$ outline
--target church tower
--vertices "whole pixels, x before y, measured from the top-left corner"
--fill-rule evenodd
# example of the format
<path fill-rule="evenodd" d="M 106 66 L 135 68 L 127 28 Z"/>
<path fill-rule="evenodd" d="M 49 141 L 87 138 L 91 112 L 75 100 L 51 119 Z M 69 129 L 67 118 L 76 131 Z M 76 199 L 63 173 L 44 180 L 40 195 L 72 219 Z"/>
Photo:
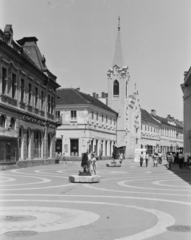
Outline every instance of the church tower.
<path fill-rule="evenodd" d="M 134 150 L 138 147 L 137 134 L 138 131 L 134 129 L 133 124 L 134 126 L 134 105 L 132 105 L 132 101 L 128 93 L 128 88 L 130 76 L 128 71 L 128 67 L 124 65 L 123 55 L 122 52 L 121 38 L 120 29 L 121 31 L 120 22 L 120 16 L 118 19 L 118 27 L 116 45 L 114 55 L 113 63 L 111 68 L 109 69 L 107 74 L 108 78 L 108 106 L 118 112 L 117 129 L 117 147 L 121 147 L 124 150 L 126 158 L 130 158 L 134 157 Z M 135 99 L 138 95 L 138 92 L 134 95 Z M 137 123 L 137 117 L 136 120 Z M 138 101 L 133 101 L 136 102 Z M 137 107 L 136 110 L 137 112 Z"/>

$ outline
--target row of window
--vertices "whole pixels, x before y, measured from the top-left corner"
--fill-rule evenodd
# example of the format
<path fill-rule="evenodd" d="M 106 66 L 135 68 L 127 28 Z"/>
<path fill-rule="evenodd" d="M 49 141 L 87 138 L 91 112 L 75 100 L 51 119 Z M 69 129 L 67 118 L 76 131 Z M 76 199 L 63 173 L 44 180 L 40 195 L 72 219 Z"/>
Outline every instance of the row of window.
<path fill-rule="evenodd" d="M 183 134 L 178 134 L 176 130 L 169 129 L 164 127 L 162 128 L 161 129 L 146 125 L 141 125 L 141 130 L 144 130 L 150 132 L 148 131 L 156 133 L 161 134 L 161 136 L 164 136 L 178 138 L 182 138 Z"/>
<path fill-rule="evenodd" d="M 99 121 L 99 114 L 98 113 L 94 113 L 93 110 L 91 114 L 92 116 L 91 117 L 94 122 L 94 119 L 96 119 L 96 121 Z M 101 115 L 102 122 L 104 122 L 104 118 L 105 118 L 105 122 L 108 123 L 110 118 L 110 123 L 112 126 L 112 118 L 110 117 L 109 119 L 108 116 L 103 117 L 105 116 L 103 115 Z M 115 119 L 113 119 L 113 123 L 115 126 Z"/>
<path fill-rule="evenodd" d="M 20 81 L 20 101 L 21 103 L 25 103 L 25 93 L 28 90 L 28 95 L 27 104 L 30 106 L 34 106 L 35 108 L 39 108 L 40 110 L 44 110 L 45 97 L 45 93 L 42 89 L 41 92 L 38 87 L 35 87 L 33 88 L 31 83 L 28 83 L 28 89 L 25 83 L 24 79 L 21 78 Z M 11 83 L 9 91 L 9 94 L 11 90 L 11 97 L 14 99 L 16 99 L 17 95 L 16 97 L 17 92 L 16 91 L 17 87 L 17 83 L 16 74 L 12 73 Z M 4 94 L 4 95 L 8 92 L 7 73 L 7 69 L 3 67 L 2 70 L 2 94 Z M 47 111 L 48 113 L 53 114 L 54 109 L 55 105 L 54 98 L 53 96 L 48 95 L 48 102 Z"/>

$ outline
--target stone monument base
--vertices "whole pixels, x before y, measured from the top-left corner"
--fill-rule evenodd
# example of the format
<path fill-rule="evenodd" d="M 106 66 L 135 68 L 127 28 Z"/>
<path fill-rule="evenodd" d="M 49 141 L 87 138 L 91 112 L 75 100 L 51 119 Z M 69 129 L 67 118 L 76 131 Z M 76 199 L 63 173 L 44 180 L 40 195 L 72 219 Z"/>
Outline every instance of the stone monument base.
<path fill-rule="evenodd" d="M 107 163 L 106 166 L 109 167 L 121 167 L 121 164 L 116 162 L 110 162 L 112 163 Z"/>
<path fill-rule="evenodd" d="M 79 175 L 71 175 L 70 177 L 69 175 L 69 180 L 70 182 L 79 183 L 96 183 L 100 182 L 101 178 L 100 176 L 96 175 L 87 176 Z"/>

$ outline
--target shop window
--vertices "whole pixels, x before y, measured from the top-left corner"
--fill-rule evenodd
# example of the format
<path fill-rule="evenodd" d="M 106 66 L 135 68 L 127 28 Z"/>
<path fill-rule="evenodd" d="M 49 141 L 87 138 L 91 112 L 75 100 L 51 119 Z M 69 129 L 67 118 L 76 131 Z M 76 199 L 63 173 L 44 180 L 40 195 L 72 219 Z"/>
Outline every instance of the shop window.
<path fill-rule="evenodd" d="M 48 137 L 48 157 L 51 157 L 51 138 L 52 140 L 51 135 L 49 132 Z"/>
<path fill-rule="evenodd" d="M 113 86 L 113 95 L 119 95 L 119 82 L 116 80 L 115 79 Z"/>
<path fill-rule="evenodd" d="M 19 149 L 18 154 L 19 152 L 19 158 L 22 159 L 23 159 L 23 127 L 20 127 L 19 132 Z"/>
<path fill-rule="evenodd" d="M 4 115 L 1 115 L 0 118 L 0 127 L 1 127 L 5 128 L 5 124 L 6 120 Z"/>
<path fill-rule="evenodd" d="M 27 135 L 26 139 L 27 143 L 27 158 L 30 158 L 30 137 L 31 133 L 30 129 L 27 129 Z"/>
<path fill-rule="evenodd" d="M 70 142 L 71 152 L 71 156 L 79 156 L 79 140 L 77 139 L 71 139 Z"/>
<path fill-rule="evenodd" d="M 34 157 L 37 158 L 41 158 L 42 141 L 42 136 L 40 131 L 38 130 L 37 129 L 34 133 L 34 146 L 35 144 L 34 148 L 35 146 Z"/>
<path fill-rule="evenodd" d="M 2 94 L 5 94 L 6 93 L 7 81 L 7 69 L 3 68 L 2 69 Z"/>

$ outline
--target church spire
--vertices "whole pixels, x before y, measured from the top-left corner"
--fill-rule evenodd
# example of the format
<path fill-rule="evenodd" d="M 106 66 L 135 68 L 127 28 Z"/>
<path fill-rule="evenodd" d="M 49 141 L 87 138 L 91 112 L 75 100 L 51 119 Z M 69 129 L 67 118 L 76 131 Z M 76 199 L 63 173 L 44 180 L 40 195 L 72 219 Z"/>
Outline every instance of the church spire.
<path fill-rule="evenodd" d="M 123 61 L 122 50 L 121 43 L 120 28 L 121 30 L 120 23 L 120 15 L 118 18 L 118 28 L 117 37 L 115 49 L 113 64 L 113 68 L 116 64 L 120 69 L 123 65 Z"/>

